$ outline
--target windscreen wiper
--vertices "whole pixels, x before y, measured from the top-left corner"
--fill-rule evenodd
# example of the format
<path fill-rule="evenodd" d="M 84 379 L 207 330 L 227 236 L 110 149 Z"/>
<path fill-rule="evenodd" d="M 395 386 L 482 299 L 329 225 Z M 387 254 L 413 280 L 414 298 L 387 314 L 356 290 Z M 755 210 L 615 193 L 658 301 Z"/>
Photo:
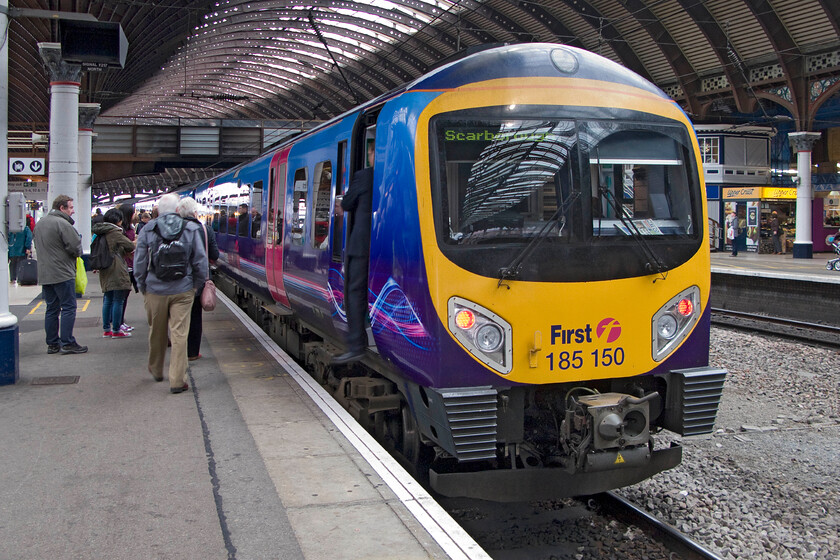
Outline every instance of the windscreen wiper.
<path fill-rule="evenodd" d="M 623 209 L 620 206 L 615 198 L 606 187 L 599 187 L 599 194 L 605 199 L 615 212 L 617 217 L 630 233 L 632 238 L 636 241 L 649 261 L 645 265 L 645 269 L 651 273 L 660 274 L 663 280 L 667 278 L 667 267 L 647 242 L 636 225 L 632 220 L 628 220 Z"/>
<path fill-rule="evenodd" d="M 542 228 L 513 260 L 506 266 L 499 269 L 499 281 L 498 286 L 502 286 L 505 280 L 516 279 L 519 275 L 524 262 L 536 249 L 542 240 L 544 240 L 556 223 L 560 223 L 559 233 L 562 233 L 562 230 L 565 225 L 565 216 L 562 221 L 558 220 L 558 216 L 564 215 L 574 201 L 580 196 L 580 192 L 574 192 L 569 198 L 562 202 L 558 208 L 546 222 Z"/>

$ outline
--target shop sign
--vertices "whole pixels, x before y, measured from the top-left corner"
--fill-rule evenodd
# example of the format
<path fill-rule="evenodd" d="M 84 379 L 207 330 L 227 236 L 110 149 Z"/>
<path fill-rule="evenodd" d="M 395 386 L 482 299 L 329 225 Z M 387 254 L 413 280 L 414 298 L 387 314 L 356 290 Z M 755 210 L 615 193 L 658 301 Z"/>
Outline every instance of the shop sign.
<path fill-rule="evenodd" d="M 723 189 L 723 199 L 737 199 L 741 200 L 746 199 L 760 199 L 761 187 L 728 187 Z"/>
<path fill-rule="evenodd" d="M 762 192 L 761 199 L 796 199 L 797 193 L 796 188 L 772 187 L 763 187 Z"/>

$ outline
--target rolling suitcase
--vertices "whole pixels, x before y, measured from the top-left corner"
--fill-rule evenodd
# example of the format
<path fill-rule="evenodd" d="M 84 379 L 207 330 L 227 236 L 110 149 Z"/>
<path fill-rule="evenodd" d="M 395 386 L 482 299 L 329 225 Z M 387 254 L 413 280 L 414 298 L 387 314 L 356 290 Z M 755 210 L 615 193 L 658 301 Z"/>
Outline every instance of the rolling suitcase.
<path fill-rule="evenodd" d="M 25 259 L 20 261 L 18 265 L 17 275 L 18 283 L 21 285 L 35 285 L 38 283 L 37 262 L 35 259 Z"/>

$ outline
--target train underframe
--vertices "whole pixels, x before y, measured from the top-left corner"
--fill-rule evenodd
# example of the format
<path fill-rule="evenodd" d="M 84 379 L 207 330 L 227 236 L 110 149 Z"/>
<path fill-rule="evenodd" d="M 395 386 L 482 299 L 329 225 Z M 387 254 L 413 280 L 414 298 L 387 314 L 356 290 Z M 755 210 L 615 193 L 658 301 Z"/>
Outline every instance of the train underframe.
<path fill-rule="evenodd" d="M 683 450 L 676 442 L 657 448 L 654 434 L 663 429 L 682 435 L 698 435 L 712 432 L 726 370 L 706 367 L 628 378 L 539 386 L 434 389 L 411 384 L 391 373 L 390 365 L 372 355 L 350 367 L 332 368 L 329 360 L 340 350 L 296 317 L 279 311 L 273 303 L 264 302 L 224 275 L 218 282 L 222 290 L 254 319 L 286 351 L 310 372 L 356 420 L 420 479 L 427 477 L 431 488 L 444 496 L 460 496 L 506 502 L 586 495 L 634 484 L 680 464 Z"/>

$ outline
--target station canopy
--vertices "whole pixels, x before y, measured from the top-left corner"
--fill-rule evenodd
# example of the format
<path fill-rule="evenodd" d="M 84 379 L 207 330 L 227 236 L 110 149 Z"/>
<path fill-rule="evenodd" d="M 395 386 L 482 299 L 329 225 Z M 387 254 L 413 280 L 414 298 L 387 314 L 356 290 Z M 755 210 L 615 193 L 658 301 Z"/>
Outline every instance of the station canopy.
<path fill-rule="evenodd" d="M 775 122 L 781 114 L 797 130 L 813 130 L 818 107 L 840 90 L 840 2 L 833 0 L 324 0 L 305 3 L 271 0 L 106 0 L 11 0 L 9 36 L 9 130 L 49 122 L 49 81 L 36 45 L 59 40 L 59 17 L 83 13 L 99 21 L 120 23 L 130 44 L 124 69 L 83 73 L 80 101 L 101 104 L 101 116 L 141 120 L 152 125 L 156 119 L 270 119 L 314 122 L 325 120 L 404 84 L 456 55 L 485 45 L 536 42 L 566 44 L 596 52 L 644 76 L 677 101 L 695 122 Z"/>
<path fill-rule="evenodd" d="M 12 21 L 10 25 L 10 124 L 49 122 L 48 82 L 36 44 L 58 40 L 58 19 L 28 16 L 27 9 L 90 14 L 99 21 L 121 23 L 130 44 L 125 69 L 85 73 L 81 102 L 101 103 L 103 116 L 324 120 L 409 81 L 457 53 L 479 45 L 536 41 L 568 44 L 599 53 L 643 75 L 675 98 L 695 119 L 714 113 L 752 112 L 761 97 L 788 104 L 794 119 L 808 119 L 805 103 L 809 86 L 820 79 L 826 88 L 836 85 L 840 64 L 840 3 L 835 0 L 433 0 L 324 0 L 305 3 L 270 0 L 152 0 L 12 0 Z"/>

